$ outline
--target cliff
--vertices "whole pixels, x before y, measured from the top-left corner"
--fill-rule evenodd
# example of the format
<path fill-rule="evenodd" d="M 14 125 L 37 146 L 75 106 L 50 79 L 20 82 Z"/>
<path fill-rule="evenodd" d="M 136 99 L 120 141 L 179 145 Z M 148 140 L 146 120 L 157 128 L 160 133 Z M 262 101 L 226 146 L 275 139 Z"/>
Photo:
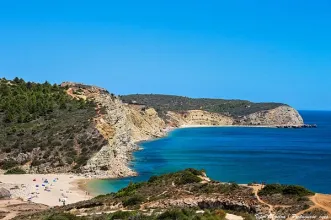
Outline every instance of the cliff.
<path fill-rule="evenodd" d="M 294 126 L 301 126 L 304 122 L 296 110 L 286 105 L 277 103 L 254 103 L 246 101 L 236 100 L 206 99 L 193 99 L 176 96 L 154 95 L 116 96 L 99 87 L 67 82 L 60 85 L 26 83 L 22 80 L 17 80 L 9 83 L 4 81 L 0 84 L 2 90 L 14 90 L 10 93 L 2 94 L 0 106 L 0 119 L 4 120 L 0 136 L 0 168 L 6 170 L 16 167 L 22 168 L 25 172 L 36 173 L 72 172 L 111 178 L 130 176 L 137 174 L 128 166 L 132 152 L 138 149 L 137 142 L 164 136 L 170 128 L 185 126 L 209 125 Z M 26 96 L 32 96 L 23 102 L 25 106 L 21 106 L 22 113 L 11 112 L 12 106 L 16 105 L 15 99 Z M 17 97 L 11 95 L 19 93 Z M 27 108 L 29 114 L 25 114 Z M 35 102 L 36 97 L 40 98 Z M 13 100 L 4 102 L 3 100 Z"/>
<path fill-rule="evenodd" d="M 100 151 L 91 158 L 83 168 L 84 172 L 95 175 L 109 177 L 115 177 L 135 175 L 135 172 L 128 167 L 132 151 L 137 150 L 138 146 L 134 143 L 141 141 L 164 136 L 169 128 L 185 126 L 208 125 L 259 125 L 267 126 L 290 125 L 303 125 L 303 120 L 296 110 L 286 105 L 278 106 L 273 109 L 260 111 L 243 116 L 234 116 L 224 113 L 224 114 L 202 110 L 174 111 L 167 111 L 164 117 L 160 117 L 158 112 L 150 106 L 136 103 L 134 100 L 129 103 L 125 103 L 117 97 L 108 93 L 102 93 L 88 87 L 83 88 L 78 84 L 72 84 L 68 91 L 72 90 L 76 91 L 80 89 L 82 95 L 88 99 L 92 99 L 98 105 L 99 113 L 96 119 L 96 127 L 104 137 L 108 139 L 108 144 L 103 147 Z"/>

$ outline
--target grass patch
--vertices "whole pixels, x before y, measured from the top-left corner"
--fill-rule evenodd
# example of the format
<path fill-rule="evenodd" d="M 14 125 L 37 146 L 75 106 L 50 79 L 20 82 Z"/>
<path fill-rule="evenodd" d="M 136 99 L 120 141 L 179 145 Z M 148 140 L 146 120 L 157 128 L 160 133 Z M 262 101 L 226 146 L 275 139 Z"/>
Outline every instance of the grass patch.
<path fill-rule="evenodd" d="M 8 170 L 4 173 L 5 175 L 16 174 L 26 174 L 26 173 L 23 169 L 16 167 Z"/>

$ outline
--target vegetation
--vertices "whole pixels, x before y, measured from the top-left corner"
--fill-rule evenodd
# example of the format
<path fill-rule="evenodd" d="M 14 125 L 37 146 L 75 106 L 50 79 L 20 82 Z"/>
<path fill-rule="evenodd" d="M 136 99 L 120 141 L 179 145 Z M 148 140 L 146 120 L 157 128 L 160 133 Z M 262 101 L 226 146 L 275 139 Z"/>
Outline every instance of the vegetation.
<path fill-rule="evenodd" d="M 22 79 L 16 78 L 13 80 L 0 79 L 0 153 L 3 157 L 0 160 L 0 168 L 5 170 L 31 162 L 31 167 L 42 172 L 43 169 L 50 168 L 56 170 L 66 166 L 72 169 L 78 169 L 85 164 L 88 159 L 87 155 L 91 155 L 99 150 L 107 142 L 103 137 L 96 129 L 91 120 L 96 114 L 94 101 L 73 98 L 67 94 L 66 88 L 46 82 L 42 84 L 29 82 L 26 82 Z"/>
<path fill-rule="evenodd" d="M 8 170 L 4 173 L 5 175 L 14 174 L 26 174 L 26 173 L 23 169 L 16 167 L 17 168 L 13 168 Z"/>
<path fill-rule="evenodd" d="M 259 195 L 263 196 L 264 195 L 269 195 L 278 194 L 296 196 L 301 197 L 314 195 L 314 193 L 305 188 L 301 186 L 293 185 L 289 185 L 271 184 L 267 184 L 263 189 L 259 191 Z"/>
<path fill-rule="evenodd" d="M 67 213 L 55 213 L 57 214 L 52 214 L 48 216 L 45 217 L 44 220 L 81 220 L 82 218 L 77 217 L 74 215 Z"/>
<path fill-rule="evenodd" d="M 199 176 L 204 175 L 204 171 L 193 169 L 187 169 L 182 171 L 151 177 L 148 182 L 132 183 L 118 192 L 96 197 L 90 200 L 80 202 L 61 207 L 56 207 L 49 210 L 23 217 L 27 219 L 45 220 L 43 219 L 84 220 L 97 220 L 120 219 L 143 220 L 175 219 L 182 220 L 214 220 L 225 219 L 226 213 L 229 213 L 241 216 L 246 220 L 251 220 L 255 219 L 254 215 L 262 210 L 255 208 L 261 205 L 253 193 L 253 189 L 249 187 L 239 185 L 235 183 L 222 183 L 214 181 L 186 181 L 188 177 L 194 176 L 199 178 Z M 285 213 L 289 216 L 307 208 L 308 204 L 306 200 L 293 199 L 288 194 L 301 196 L 304 195 L 310 195 L 311 192 L 298 186 L 278 185 L 267 185 L 265 190 L 261 190 L 262 194 L 273 195 L 277 194 L 277 198 L 287 202 L 284 207 L 279 203 L 274 203 L 264 198 L 270 198 L 263 196 L 263 200 L 271 204 L 280 205 L 275 208 L 276 213 L 281 216 Z M 72 213 L 76 215 L 81 215 L 85 213 L 93 215 L 83 217 L 79 217 L 63 213 Z"/>
<path fill-rule="evenodd" d="M 165 112 L 170 111 L 181 112 L 189 110 L 199 110 L 199 109 L 211 112 L 221 113 L 238 117 L 250 114 L 259 111 L 272 109 L 280 106 L 285 104 L 277 103 L 255 103 L 243 100 L 232 100 L 218 99 L 196 98 L 190 98 L 186 97 L 169 95 L 145 94 L 138 94 L 134 95 L 125 95 L 120 97 L 125 103 L 138 104 L 145 105 L 149 107 L 153 107 L 161 116 L 165 117 Z"/>

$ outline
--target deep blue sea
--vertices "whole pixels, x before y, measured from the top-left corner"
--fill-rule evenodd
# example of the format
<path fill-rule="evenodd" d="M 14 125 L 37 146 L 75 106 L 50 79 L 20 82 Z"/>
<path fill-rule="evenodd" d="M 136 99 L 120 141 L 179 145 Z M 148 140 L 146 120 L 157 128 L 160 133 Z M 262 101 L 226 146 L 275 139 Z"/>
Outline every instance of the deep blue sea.
<path fill-rule="evenodd" d="M 138 177 L 115 180 L 102 180 L 92 182 L 90 186 L 98 193 L 114 192 L 127 185 L 131 181 L 135 182 L 146 180 L 151 176 L 179 170 L 191 167 L 206 170 L 208 176 L 215 180 L 227 182 L 234 181 L 238 183 L 260 182 L 302 185 L 314 191 L 324 193 L 331 193 L 331 112 L 321 111 L 300 111 L 306 124 L 318 124 L 318 128 L 304 129 L 249 128 L 245 127 L 220 127 L 188 128 L 173 130 L 167 137 L 142 143 L 143 150 L 134 153 L 133 169 L 139 172 Z"/>

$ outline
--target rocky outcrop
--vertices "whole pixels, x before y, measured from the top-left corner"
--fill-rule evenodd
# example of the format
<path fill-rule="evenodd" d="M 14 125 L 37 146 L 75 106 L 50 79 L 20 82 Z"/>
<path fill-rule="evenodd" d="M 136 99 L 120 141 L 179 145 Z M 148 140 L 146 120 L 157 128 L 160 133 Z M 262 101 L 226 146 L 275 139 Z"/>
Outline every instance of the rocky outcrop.
<path fill-rule="evenodd" d="M 190 125 L 208 125 L 212 126 L 221 125 L 231 125 L 234 123 L 234 119 L 231 117 L 216 113 L 213 113 L 201 110 L 191 110 L 184 112 L 180 113 L 174 112 L 168 112 L 167 115 L 169 119 L 168 118 L 168 123 L 173 126 L 178 127 Z"/>
<path fill-rule="evenodd" d="M 248 203 L 248 201 L 244 199 L 222 196 L 213 196 L 209 195 L 207 196 L 188 196 L 184 198 L 174 199 L 167 199 L 159 200 L 155 202 L 144 204 L 144 209 L 167 208 L 171 207 L 184 208 L 191 208 L 198 207 L 202 209 L 220 209 L 233 210 L 241 212 L 257 213 L 258 203 L 253 200 Z"/>
<path fill-rule="evenodd" d="M 68 92 L 72 96 L 78 98 L 86 97 L 83 99 L 91 100 L 97 104 L 96 112 L 98 113 L 96 118 L 94 118 L 95 126 L 102 135 L 108 140 L 108 144 L 102 147 L 101 150 L 94 155 L 88 160 L 86 165 L 82 169 L 85 174 L 90 175 L 94 175 L 98 177 L 113 178 L 137 175 L 129 166 L 129 162 L 131 158 L 131 152 L 138 150 L 138 146 L 136 142 L 166 135 L 164 134 L 165 122 L 159 118 L 155 110 L 153 109 L 137 108 L 133 108 L 124 103 L 117 97 L 103 89 L 96 87 L 82 86 L 81 84 L 65 83 L 64 86 L 68 86 Z M 79 90 L 79 94 L 77 94 L 76 90 Z"/>
<path fill-rule="evenodd" d="M 286 106 L 282 106 L 266 111 L 262 111 L 251 114 L 250 114 L 239 119 L 235 122 L 236 124 L 245 125 L 264 125 L 268 126 L 289 125 L 303 125 L 304 123 L 302 118 L 298 112 L 294 109 L 292 107 Z"/>

